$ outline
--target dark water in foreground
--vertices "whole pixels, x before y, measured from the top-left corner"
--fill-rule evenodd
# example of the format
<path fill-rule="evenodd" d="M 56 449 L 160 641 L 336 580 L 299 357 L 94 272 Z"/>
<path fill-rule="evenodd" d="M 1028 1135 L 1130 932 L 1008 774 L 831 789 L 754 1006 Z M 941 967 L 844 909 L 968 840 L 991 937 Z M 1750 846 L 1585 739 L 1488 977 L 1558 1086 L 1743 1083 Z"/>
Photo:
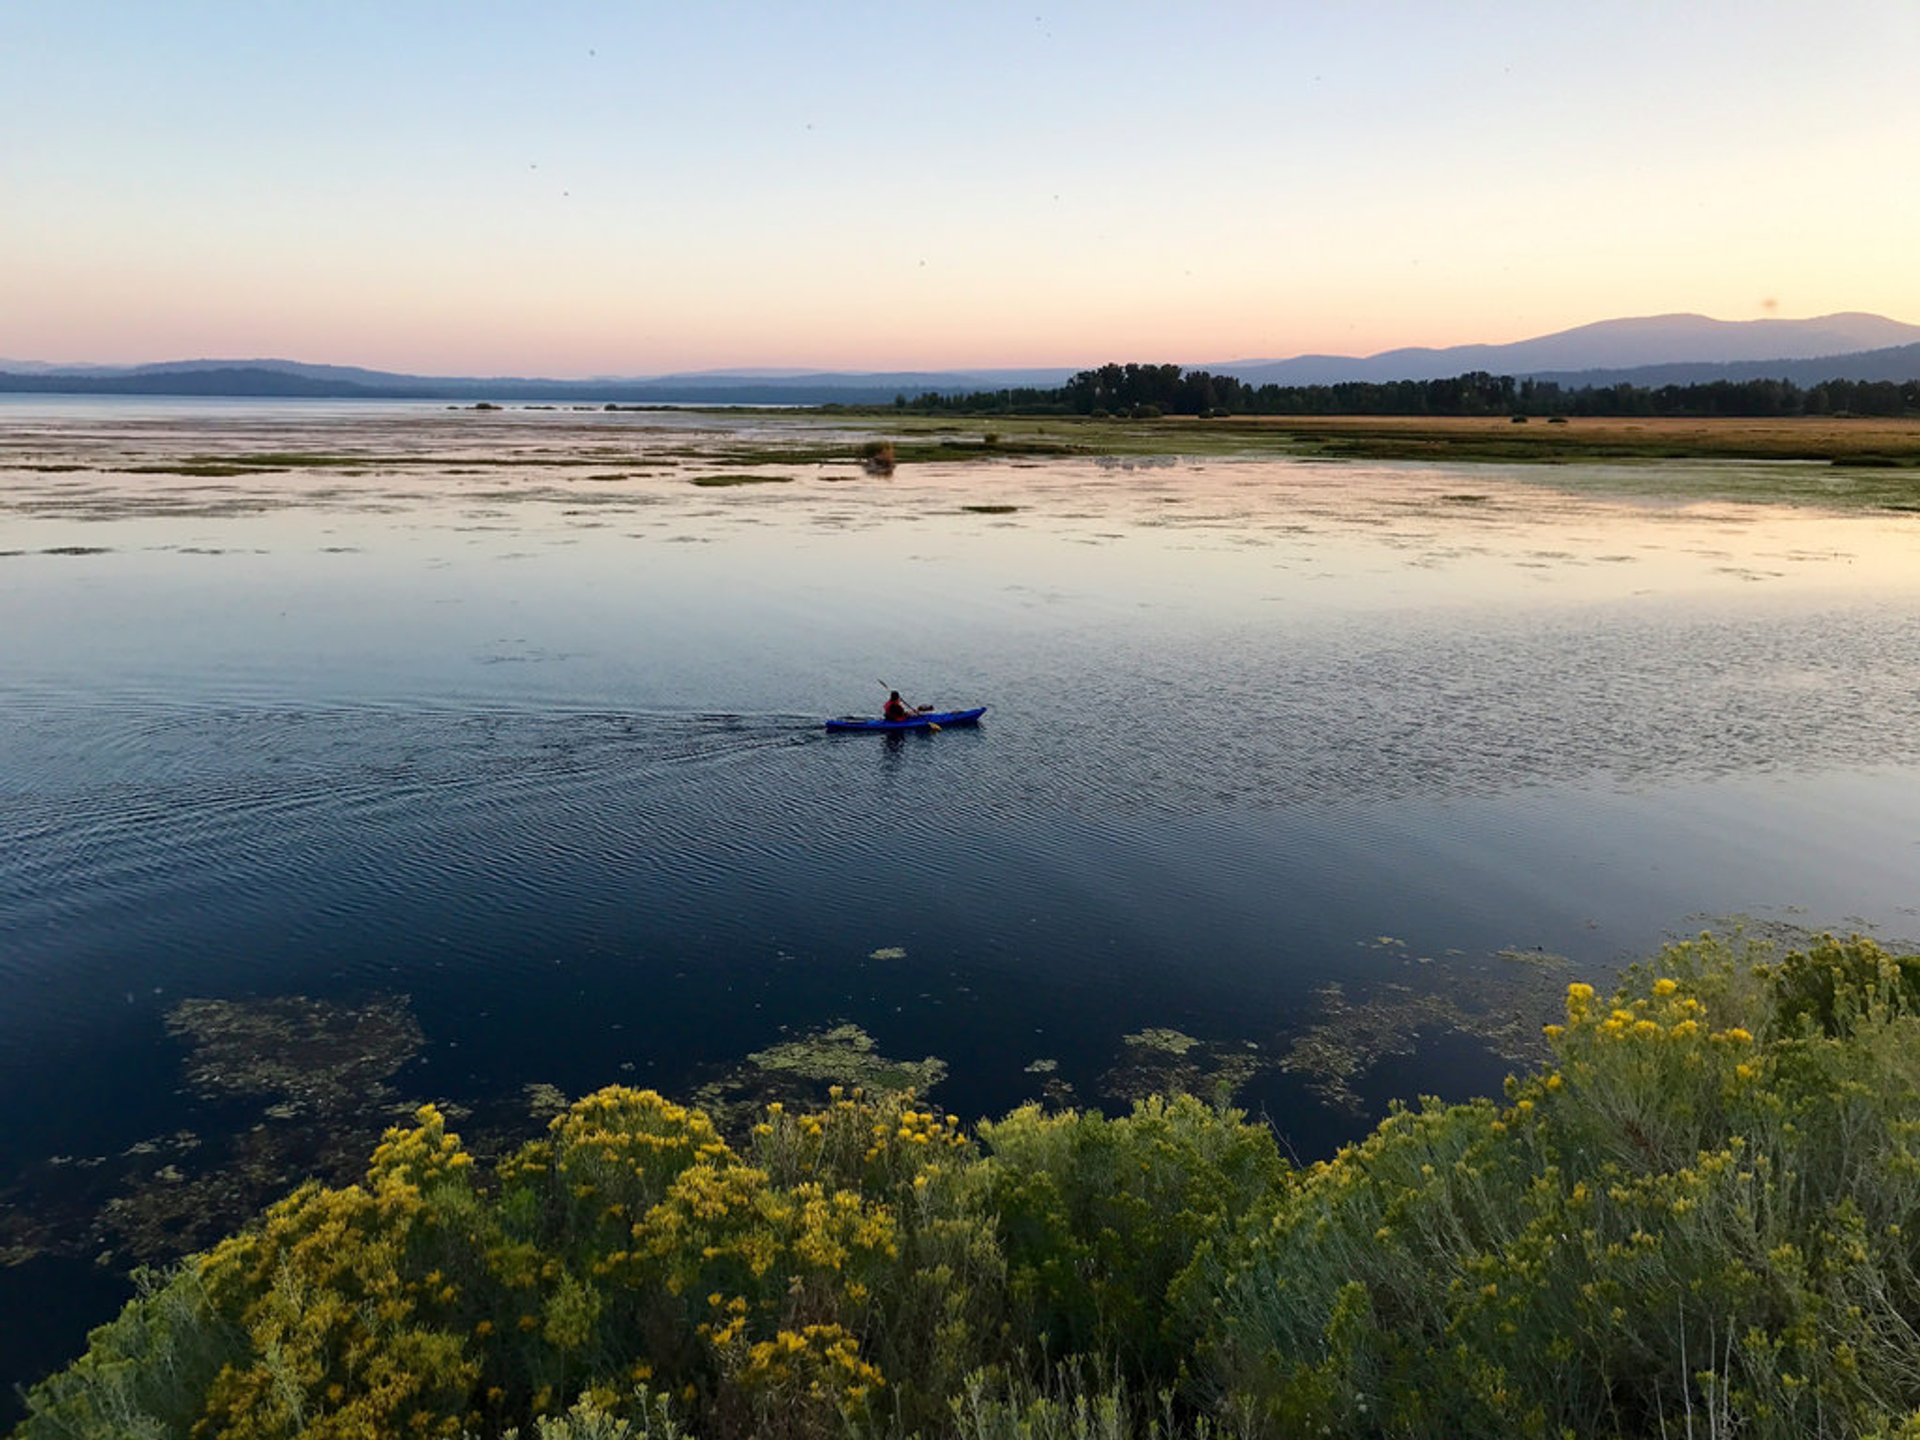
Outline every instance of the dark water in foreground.
<path fill-rule="evenodd" d="M 0 473 L 0 1204 L 0 1377 L 22 1379 L 68 1357 L 117 1300 L 126 1264 L 199 1239 L 190 1210 L 249 1203 L 317 1163 L 326 1130 L 380 1125 L 422 1098 L 456 1103 L 479 1133 L 530 1133 L 527 1085 L 577 1093 L 616 1081 L 746 1100 L 765 1077 L 745 1056 L 852 1023 L 888 1058 L 946 1062 L 936 1099 L 971 1116 L 1044 1095 L 1111 1107 L 1180 1064 L 1203 1083 L 1229 1076 L 1302 1155 L 1322 1153 L 1414 1089 L 1459 1096 L 1495 1088 L 1569 977 L 1604 972 L 1711 917 L 1920 933 L 1920 581 L 1914 517 L 1605 502 L 1518 471 L 1245 463 L 927 467 L 891 479 L 738 461 L 791 483 L 700 488 L 703 449 L 737 438 L 696 417 L 459 417 L 388 410 L 375 419 L 336 415 L 56 415 L 15 428 Z M 176 1006 L 293 997 L 405 1017 L 344 1047 L 405 1035 L 372 1087 L 249 1079 Z M 826 737 L 817 719 L 878 702 L 884 678 L 918 701 L 992 706 L 977 732 Z M 364 454 L 360 473 L 147 474 L 132 467 L 241 450 Z M 475 469 L 504 448 L 529 466 Z M 594 470 L 534 463 L 590 453 Z"/>

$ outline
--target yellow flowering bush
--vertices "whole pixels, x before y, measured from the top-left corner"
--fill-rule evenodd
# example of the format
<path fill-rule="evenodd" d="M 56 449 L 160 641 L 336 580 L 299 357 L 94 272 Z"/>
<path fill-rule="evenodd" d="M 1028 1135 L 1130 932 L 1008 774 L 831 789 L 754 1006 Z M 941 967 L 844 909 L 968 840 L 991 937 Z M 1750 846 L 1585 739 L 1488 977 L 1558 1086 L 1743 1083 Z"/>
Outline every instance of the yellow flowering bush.
<path fill-rule="evenodd" d="M 1302 1170 L 1285 1165 L 1269 1129 L 1190 1098 L 1143 1102 L 1121 1117 L 1024 1107 L 974 1134 L 915 1095 L 832 1092 L 816 1111 L 771 1106 L 731 1141 L 700 1111 L 621 1086 L 586 1097 L 485 1174 L 431 1106 L 383 1138 L 360 1185 L 300 1187 L 243 1232 L 143 1287 L 77 1363 L 32 1390 L 20 1440 L 117 1435 L 260 1439 L 536 1435 L 542 1440 L 699 1436 L 1067 1437 L 1194 1433 L 1389 1435 L 1920 1435 L 1920 963 L 1861 940 L 1825 940 L 1775 963 L 1703 936 L 1632 970 L 1613 993 L 1570 985 L 1548 1068 L 1474 1104 L 1396 1109 L 1365 1138 Z"/>
<path fill-rule="evenodd" d="M 197 1265 L 214 1308 L 246 1337 L 248 1355 L 223 1366 L 209 1387 L 194 1436 L 260 1440 L 283 1436 L 346 1437 L 398 1434 L 451 1437 L 461 1434 L 481 1365 L 468 1348 L 459 1287 L 430 1263 L 440 1250 L 443 1227 L 434 1202 L 444 1190 L 468 1188 L 472 1163 L 430 1105 L 410 1130 L 391 1130 L 374 1154 L 366 1185 L 331 1190 L 309 1183 L 269 1210 L 261 1227 L 219 1245 Z"/>

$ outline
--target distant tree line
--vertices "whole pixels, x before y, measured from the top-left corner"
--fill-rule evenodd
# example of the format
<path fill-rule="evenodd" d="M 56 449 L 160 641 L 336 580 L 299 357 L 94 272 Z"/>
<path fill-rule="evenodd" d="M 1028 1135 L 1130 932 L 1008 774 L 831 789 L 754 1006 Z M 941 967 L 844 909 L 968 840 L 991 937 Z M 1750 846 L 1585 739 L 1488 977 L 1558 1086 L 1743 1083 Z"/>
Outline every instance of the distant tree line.
<path fill-rule="evenodd" d="M 1160 415 L 1389 415 L 1688 416 L 1899 415 L 1920 412 L 1920 381 L 1890 382 L 1827 381 L 1806 388 L 1778 378 L 1645 387 L 1628 384 L 1582 387 L 1477 371 L 1443 379 L 1295 386 L 1251 385 L 1236 378 L 1177 366 L 1127 363 L 1080 372 L 1056 389 L 1024 387 L 966 393 L 896 396 L 896 409 L 932 412 L 1150 417 Z"/>

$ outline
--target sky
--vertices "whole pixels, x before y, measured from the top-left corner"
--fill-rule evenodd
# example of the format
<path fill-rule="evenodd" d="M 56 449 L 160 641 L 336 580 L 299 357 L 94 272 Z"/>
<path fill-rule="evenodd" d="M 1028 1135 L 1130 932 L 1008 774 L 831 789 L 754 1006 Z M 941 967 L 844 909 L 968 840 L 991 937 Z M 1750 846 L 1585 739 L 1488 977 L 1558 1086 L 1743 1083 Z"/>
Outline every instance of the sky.
<path fill-rule="evenodd" d="M 269 356 L 439 374 L 637 375 L 733 366 L 906 369 L 1244 359 L 1518 340 L 1605 318 L 1687 311 L 1733 320 L 1864 310 L 1920 323 L 1920 4 L 1913 0 L 1488 0 L 958 4 L 423 0 L 0 0 L 0 358 L 96 363 Z"/>

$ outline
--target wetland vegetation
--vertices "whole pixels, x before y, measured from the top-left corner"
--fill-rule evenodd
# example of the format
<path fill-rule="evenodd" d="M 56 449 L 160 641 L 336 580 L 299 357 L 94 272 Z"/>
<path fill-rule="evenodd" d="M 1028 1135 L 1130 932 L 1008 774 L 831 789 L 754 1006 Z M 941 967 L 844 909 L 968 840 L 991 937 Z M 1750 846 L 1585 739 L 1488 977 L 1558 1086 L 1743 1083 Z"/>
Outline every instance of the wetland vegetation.
<path fill-rule="evenodd" d="M 443 435 L 412 425 L 352 449 L 235 448 L 224 453 L 193 447 L 189 432 L 179 454 L 162 445 L 49 456 L 30 436 L 0 447 L 0 468 L 67 484 L 38 501 L 28 492 L 12 504 L 33 514 L 98 505 L 86 486 L 127 476 L 261 482 L 249 496 L 222 495 L 197 502 L 212 508 L 289 504 L 300 492 L 280 489 L 300 475 L 329 475 L 344 482 L 382 475 L 429 485 L 456 476 L 548 472 L 557 483 L 638 481 L 677 474 L 705 488 L 895 474 L 901 468 L 967 464 L 1005 468 L 1075 460 L 1092 463 L 1192 459 L 1382 461 L 1539 467 L 1541 483 L 1599 494 L 1891 509 L 1920 507 L 1920 415 L 1763 414 L 1759 415 L 1613 414 L 1554 416 L 1554 424 L 1513 425 L 1504 412 L 1464 414 L 1161 414 L 1140 418 L 1096 413 L 963 415 L 955 412 L 830 406 L 808 411 L 673 411 L 631 416 L 630 439 L 613 434 L 595 444 L 548 442 L 540 427 L 503 431 L 483 445 L 461 428 Z M 525 498 L 524 485 L 499 498 Z M 710 433 L 687 431 L 705 420 Z"/>
<path fill-rule="evenodd" d="M 1030 1105 L 970 1127 L 917 1093 L 938 1074 L 883 1068 L 803 1102 L 768 1101 L 730 1126 L 648 1091 L 616 1086 L 557 1109 L 543 1138 L 479 1159 L 431 1105 L 386 1134 L 357 1184 L 300 1186 L 245 1229 L 144 1284 L 77 1363 L 34 1388 L 20 1440 L 86 1436 L 783 1436 L 1484 1435 L 1904 1435 L 1920 1410 L 1920 1087 L 1920 958 L 1828 937 L 1783 954 L 1703 935 L 1633 969 L 1611 996 L 1571 983 L 1543 1063 L 1490 1100 L 1396 1110 L 1364 1139 L 1309 1167 L 1289 1162 L 1264 1124 L 1189 1095 L 1145 1099 L 1120 1116 Z M 1139 1035 L 1137 1049 L 1184 1061 L 1198 1042 L 1166 1029 Z M 833 1069 L 800 1052 L 757 1057 L 768 1069 L 821 1079 Z M 823 1039 L 865 1056 L 859 1036 Z"/>

